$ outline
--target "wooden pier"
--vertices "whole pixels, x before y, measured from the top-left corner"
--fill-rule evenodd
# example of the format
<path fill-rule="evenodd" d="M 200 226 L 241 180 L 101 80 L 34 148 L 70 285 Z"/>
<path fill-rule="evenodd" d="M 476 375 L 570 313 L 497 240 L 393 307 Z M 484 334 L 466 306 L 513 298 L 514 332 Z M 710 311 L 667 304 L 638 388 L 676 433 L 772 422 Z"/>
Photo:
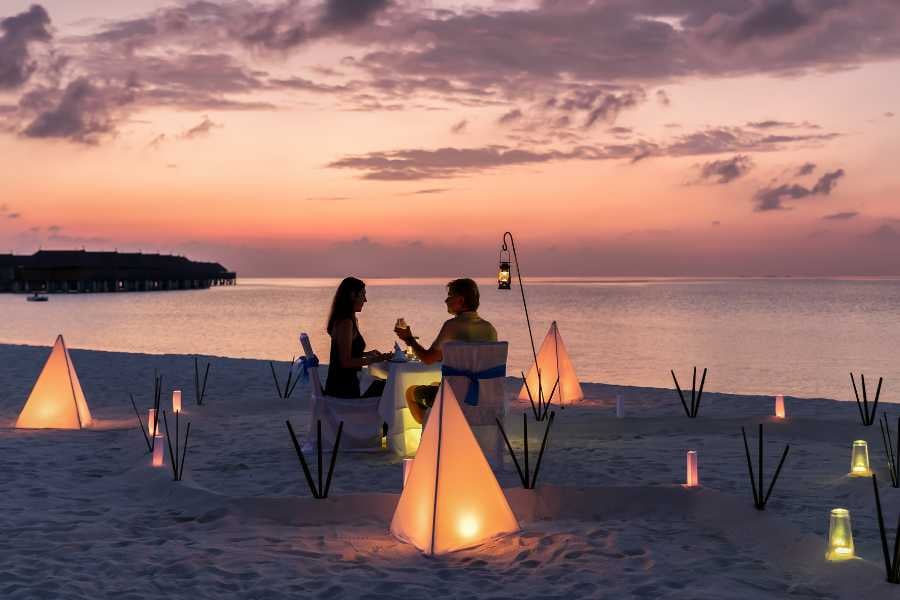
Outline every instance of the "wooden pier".
<path fill-rule="evenodd" d="M 25 293 L 94 293 L 206 289 L 215 286 L 236 284 L 236 273 L 229 271 L 219 263 L 191 261 L 182 256 L 135 253 L 42 250 L 30 256 L 0 254 L 0 292 Z"/>

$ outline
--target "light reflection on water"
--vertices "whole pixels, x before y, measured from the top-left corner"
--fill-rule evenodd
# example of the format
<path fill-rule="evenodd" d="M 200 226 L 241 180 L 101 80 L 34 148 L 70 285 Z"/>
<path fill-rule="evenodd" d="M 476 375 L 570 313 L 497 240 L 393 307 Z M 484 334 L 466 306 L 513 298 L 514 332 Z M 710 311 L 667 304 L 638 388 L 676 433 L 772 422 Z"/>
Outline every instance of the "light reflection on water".
<path fill-rule="evenodd" d="M 688 377 L 691 366 L 709 367 L 707 390 L 848 399 L 850 370 L 865 372 L 871 380 L 884 376 L 883 400 L 895 401 L 894 386 L 900 385 L 900 363 L 895 356 L 900 325 L 900 280 L 892 279 L 546 279 L 526 281 L 526 291 L 538 346 L 553 319 L 557 321 L 581 380 L 631 385 L 671 387 L 669 368 Z M 286 360 L 298 353 L 297 333 L 308 330 L 319 355 L 327 357 L 327 337 L 323 329 L 336 279 L 242 279 L 237 286 L 207 290 L 152 293 L 53 295 L 48 303 L 30 303 L 21 295 L 0 294 L 0 342 L 48 345 L 62 331 L 71 347 L 150 353 L 206 354 Z M 368 302 L 359 320 L 369 346 L 388 351 L 394 342 L 392 327 L 397 317 L 404 317 L 424 343 L 430 343 L 444 319 L 445 279 L 369 280 Z M 518 288 L 503 292 L 491 280 L 482 280 L 482 315 L 496 325 L 502 339 L 510 341 L 509 374 L 515 374 L 528 366 L 531 352 Z"/>

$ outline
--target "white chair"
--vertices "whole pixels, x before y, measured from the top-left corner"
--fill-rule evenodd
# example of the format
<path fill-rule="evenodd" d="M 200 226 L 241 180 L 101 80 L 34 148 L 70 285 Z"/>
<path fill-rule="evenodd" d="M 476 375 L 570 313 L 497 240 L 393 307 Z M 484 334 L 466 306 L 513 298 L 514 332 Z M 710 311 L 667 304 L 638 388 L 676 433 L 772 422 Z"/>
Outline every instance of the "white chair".
<path fill-rule="evenodd" d="M 382 450 L 381 441 L 383 420 L 378 412 L 379 397 L 357 398 L 340 398 L 325 395 L 318 369 L 318 359 L 313 352 L 308 335 L 301 332 L 300 339 L 307 362 L 307 367 L 312 389 L 313 404 L 309 432 L 303 448 L 308 448 L 314 446 L 317 434 L 317 421 L 321 420 L 323 451 L 331 452 L 340 422 L 344 423 L 339 451 L 361 452 Z"/>
<path fill-rule="evenodd" d="M 483 452 L 492 466 L 502 467 L 505 447 L 497 425 L 497 419 L 504 424 L 508 411 L 508 402 L 505 395 L 504 384 L 508 346 L 507 342 L 448 342 L 443 345 L 443 362 L 444 376 L 452 388 Z M 477 404 L 471 404 L 476 400 L 470 388 L 477 381 Z"/>

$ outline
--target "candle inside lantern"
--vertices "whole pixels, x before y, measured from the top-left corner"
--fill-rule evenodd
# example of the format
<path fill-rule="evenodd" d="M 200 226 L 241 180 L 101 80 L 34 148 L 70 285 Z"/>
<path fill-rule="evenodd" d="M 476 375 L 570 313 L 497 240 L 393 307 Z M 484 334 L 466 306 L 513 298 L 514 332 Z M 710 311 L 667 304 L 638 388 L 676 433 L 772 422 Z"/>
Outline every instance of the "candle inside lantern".
<path fill-rule="evenodd" d="M 624 397 L 621 393 L 616 395 L 616 414 L 617 418 L 624 418 L 625 414 Z"/>
<path fill-rule="evenodd" d="M 501 260 L 498 275 L 498 289 L 504 289 L 506 290 L 511 289 L 511 272 L 509 260 Z"/>
<path fill-rule="evenodd" d="M 785 410 L 784 397 L 781 393 L 775 396 L 775 416 L 778 418 L 785 419 Z"/>
<path fill-rule="evenodd" d="M 699 486 L 698 461 L 698 457 L 697 452 L 692 450 L 687 452 L 686 465 L 686 487 L 695 487 Z"/>
<path fill-rule="evenodd" d="M 403 458 L 403 487 L 405 488 L 413 463 L 414 458 Z"/>
<path fill-rule="evenodd" d="M 850 514 L 847 509 L 839 508 L 834 508 L 830 514 L 828 546 L 826 554 L 826 559 L 830 561 L 836 561 L 852 559 L 854 556 L 854 545 L 851 526 Z"/>
<path fill-rule="evenodd" d="M 182 394 L 181 390 L 173 390 L 172 400 L 173 412 L 182 412 Z"/>
<path fill-rule="evenodd" d="M 162 467 L 164 463 L 163 443 L 163 439 L 162 435 L 156 435 L 154 441 L 152 459 L 152 467 Z"/>
<path fill-rule="evenodd" d="M 149 436 L 153 436 L 157 434 L 155 430 L 156 426 L 156 409 L 150 408 L 148 415 L 148 422 L 147 427 Z"/>
<path fill-rule="evenodd" d="M 850 475 L 856 477 L 868 477 L 872 475 L 870 468 L 867 444 L 866 440 L 857 440 L 853 442 L 851 458 L 851 468 Z"/>

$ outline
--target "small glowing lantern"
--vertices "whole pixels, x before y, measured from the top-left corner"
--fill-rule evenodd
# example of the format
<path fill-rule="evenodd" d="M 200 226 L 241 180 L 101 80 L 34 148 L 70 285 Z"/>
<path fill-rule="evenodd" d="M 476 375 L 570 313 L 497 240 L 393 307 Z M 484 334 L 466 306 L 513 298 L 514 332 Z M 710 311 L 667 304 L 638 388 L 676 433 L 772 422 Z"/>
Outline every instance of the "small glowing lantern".
<path fill-rule="evenodd" d="M 851 458 L 851 466 L 850 475 L 856 477 L 869 477 L 873 474 L 870 469 L 867 442 L 864 440 L 857 440 L 853 442 Z"/>
<path fill-rule="evenodd" d="M 777 418 L 784 419 L 785 417 L 785 410 L 784 397 L 781 393 L 775 396 L 775 415 Z"/>
<path fill-rule="evenodd" d="M 152 436 L 156 435 L 156 409 L 149 409 L 147 427 L 148 431 L 148 435 Z"/>
<path fill-rule="evenodd" d="M 850 514 L 848 510 L 843 508 L 836 508 L 831 511 L 830 516 L 828 544 L 826 555 L 826 559 L 830 561 L 837 561 L 846 560 L 854 558 L 854 545 L 851 526 Z"/>
<path fill-rule="evenodd" d="M 412 466 L 414 459 L 410 458 L 403 458 L 403 487 L 405 488 Z"/>
<path fill-rule="evenodd" d="M 698 459 L 697 452 L 692 450 L 687 452 L 686 463 L 686 487 L 699 487 Z"/>
<path fill-rule="evenodd" d="M 508 257 L 504 261 L 501 254 L 501 259 L 499 267 L 498 280 L 498 289 L 505 290 L 511 289 L 511 269 Z"/>
<path fill-rule="evenodd" d="M 173 412 L 177 413 L 182 411 L 182 394 L 181 390 L 173 390 L 172 400 Z"/>
<path fill-rule="evenodd" d="M 163 444 L 163 439 L 161 435 L 156 435 L 154 439 L 152 459 L 152 467 L 162 467 L 164 463 Z"/>

